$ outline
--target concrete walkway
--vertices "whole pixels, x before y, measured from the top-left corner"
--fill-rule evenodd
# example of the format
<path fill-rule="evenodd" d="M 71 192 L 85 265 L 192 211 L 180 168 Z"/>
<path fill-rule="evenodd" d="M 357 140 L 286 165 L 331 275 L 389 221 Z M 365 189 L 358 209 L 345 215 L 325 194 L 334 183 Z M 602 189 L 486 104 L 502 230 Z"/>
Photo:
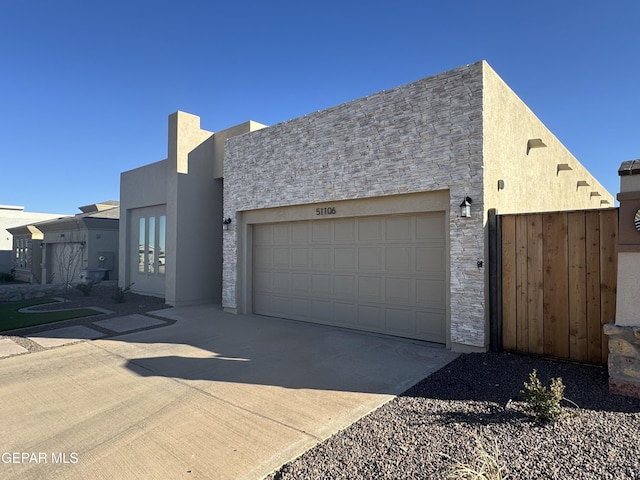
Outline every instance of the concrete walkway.
<path fill-rule="evenodd" d="M 215 479 L 259 479 L 392 398 L 458 356 L 438 346 L 271 318 L 225 314 L 217 307 L 203 306 L 162 310 L 156 314 L 178 321 L 172 325 L 109 338 L 83 341 L 48 350 L 0 359 L 0 439 L 0 479 L 60 478 L 65 479 L 167 479 L 190 478 Z M 110 319 L 110 328 L 126 328 L 126 320 Z M 55 329 L 48 334 L 55 339 Z"/>

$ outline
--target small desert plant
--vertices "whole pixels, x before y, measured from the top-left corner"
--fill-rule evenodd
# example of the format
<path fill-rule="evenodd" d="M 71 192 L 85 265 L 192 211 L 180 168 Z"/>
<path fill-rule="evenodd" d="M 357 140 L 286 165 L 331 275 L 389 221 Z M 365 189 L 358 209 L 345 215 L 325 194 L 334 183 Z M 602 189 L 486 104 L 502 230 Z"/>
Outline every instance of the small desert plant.
<path fill-rule="evenodd" d="M 505 480 L 508 476 L 506 467 L 502 463 L 496 440 L 490 452 L 476 434 L 475 439 L 476 445 L 474 451 L 474 456 L 470 462 L 466 463 L 458 461 L 448 470 L 446 478 L 452 480 Z"/>
<path fill-rule="evenodd" d="M 115 303 L 124 303 L 125 301 L 125 294 L 130 291 L 131 287 L 132 287 L 133 283 L 130 284 L 125 286 L 126 287 L 121 287 L 117 285 L 115 286 L 112 297 Z"/>
<path fill-rule="evenodd" d="M 75 288 L 81 292 L 82 292 L 83 296 L 89 296 L 93 287 L 95 283 L 93 281 L 89 281 L 85 283 L 80 283 L 76 284 Z"/>
<path fill-rule="evenodd" d="M 520 391 L 520 394 L 536 418 L 538 420 L 543 422 L 554 421 L 559 418 L 562 413 L 562 408 L 560 403 L 564 398 L 565 387 L 560 377 L 551 379 L 550 388 L 544 386 L 537 376 L 537 371 L 535 368 L 529 376 L 529 381 L 524 383 L 524 389 Z"/>

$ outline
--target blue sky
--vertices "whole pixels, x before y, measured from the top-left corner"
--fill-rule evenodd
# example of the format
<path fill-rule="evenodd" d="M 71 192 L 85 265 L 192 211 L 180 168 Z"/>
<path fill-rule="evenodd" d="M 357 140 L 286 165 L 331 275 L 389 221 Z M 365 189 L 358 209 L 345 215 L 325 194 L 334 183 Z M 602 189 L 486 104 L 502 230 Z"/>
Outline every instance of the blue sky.
<path fill-rule="evenodd" d="M 189 0 L 169 1 L 1 0 L 0 5 L 0 204 L 23 205 L 27 211 L 74 214 L 79 206 L 119 197 L 119 173 L 166 157 L 167 116 L 178 109 L 201 116 L 201 127 L 215 132 L 250 119 L 270 125 L 485 59 L 584 166 L 615 196 L 619 188 L 618 168 L 622 161 L 640 158 L 640 41 L 636 32 L 640 19 L 640 4 L 637 0 L 576 2 L 541 0 L 536 2 L 451 0 L 436 2 L 422 0 L 305 2 L 300 0 L 244 1 Z"/>

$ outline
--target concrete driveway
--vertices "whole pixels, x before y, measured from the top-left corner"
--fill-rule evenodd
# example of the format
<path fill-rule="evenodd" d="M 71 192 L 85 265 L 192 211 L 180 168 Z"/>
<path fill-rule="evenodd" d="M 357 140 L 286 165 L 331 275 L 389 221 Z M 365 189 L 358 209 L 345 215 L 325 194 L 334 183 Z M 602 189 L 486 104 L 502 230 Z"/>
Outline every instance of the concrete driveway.
<path fill-rule="evenodd" d="M 172 325 L 104 339 L 87 340 L 42 351 L 0 359 L 0 479 L 167 479 L 190 478 L 217 479 L 259 479 L 381 405 L 457 357 L 440 346 L 279 319 L 226 314 L 214 305 L 160 310 L 157 314 L 177 321 Z M 56 337 L 55 329 L 40 336 Z M 120 325 L 129 321 L 123 316 Z"/>

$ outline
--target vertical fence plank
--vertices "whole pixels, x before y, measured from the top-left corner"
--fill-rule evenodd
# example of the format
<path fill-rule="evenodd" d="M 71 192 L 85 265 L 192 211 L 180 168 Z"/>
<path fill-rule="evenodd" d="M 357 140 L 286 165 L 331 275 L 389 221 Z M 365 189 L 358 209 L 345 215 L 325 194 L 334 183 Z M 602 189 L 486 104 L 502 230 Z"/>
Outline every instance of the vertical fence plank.
<path fill-rule="evenodd" d="M 544 350 L 543 331 L 544 308 L 543 285 L 543 268 L 544 262 L 543 251 L 543 216 L 540 214 L 532 214 L 527 216 L 528 220 L 527 231 L 527 249 L 528 253 L 527 260 L 527 320 L 529 324 L 528 333 L 528 351 L 537 354 L 543 354 Z"/>
<path fill-rule="evenodd" d="M 516 322 L 516 333 L 517 347 L 518 351 L 528 352 L 528 338 L 529 324 L 527 316 L 527 232 L 528 215 L 516 216 Z"/>
<path fill-rule="evenodd" d="M 569 261 L 568 265 L 569 287 L 568 303 L 569 307 L 569 359 L 581 361 L 588 361 L 586 295 L 586 271 L 585 234 L 585 212 L 570 212 L 568 216 L 568 249 Z"/>
<path fill-rule="evenodd" d="M 601 291 L 601 317 L 600 321 L 601 325 L 607 324 L 615 319 L 616 309 L 617 265 L 618 223 L 618 211 L 616 209 L 602 211 L 600 217 L 600 271 L 601 277 L 600 281 Z M 600 327 L 601 339 L 601 348 L 602 346 L 601 359 L 602 363 L 606 363 L 608 359 L 608 340 Z"/>
<path fill-rule="evenodd" d="M 544 310 L 545 314 L 544 325 L 544 354 L 567 359 L 569 352 L 568 317 L 568 284 L 567 265 L 568 261 L 567 246 L 567 213 L 562 213 L 544 214 L 543 221 L 544 263 Z"/>
<path fill-rule="evenodd" d="M 503 292 L 502 293 L 502 336 L 503 348 L 506 350 L 516 350 L 517 345 L 516 336 L 516 291 L 515 287 L 516 283 L 515 244 L 515 216 L 504 216 L 501 222 L 501 229 L 502 243 L 501 247 L 502 261 Z"/>
<path fill-rule="evenodd" d="M 617 263 L 618 209 L 511 215 L 501 217 L 502 229 L 502 300 L 503 315 L 502 336 L 504 349 L 596 363 L 606 363 L 608 355 L 607 340 L 602 331 L 602 326 L 615 318 Z"/>
<path fill-rule="evenodd" d="M 587 278 L 586 288 L 587 310 L 587 330 L 588 362 L 600 362 L 602 354 L 602 336 L 600 323 L 601 313 L 600 280 L 600 220 L 598 211 L 585 212 L 586 220 L 586 236 Z"/>

